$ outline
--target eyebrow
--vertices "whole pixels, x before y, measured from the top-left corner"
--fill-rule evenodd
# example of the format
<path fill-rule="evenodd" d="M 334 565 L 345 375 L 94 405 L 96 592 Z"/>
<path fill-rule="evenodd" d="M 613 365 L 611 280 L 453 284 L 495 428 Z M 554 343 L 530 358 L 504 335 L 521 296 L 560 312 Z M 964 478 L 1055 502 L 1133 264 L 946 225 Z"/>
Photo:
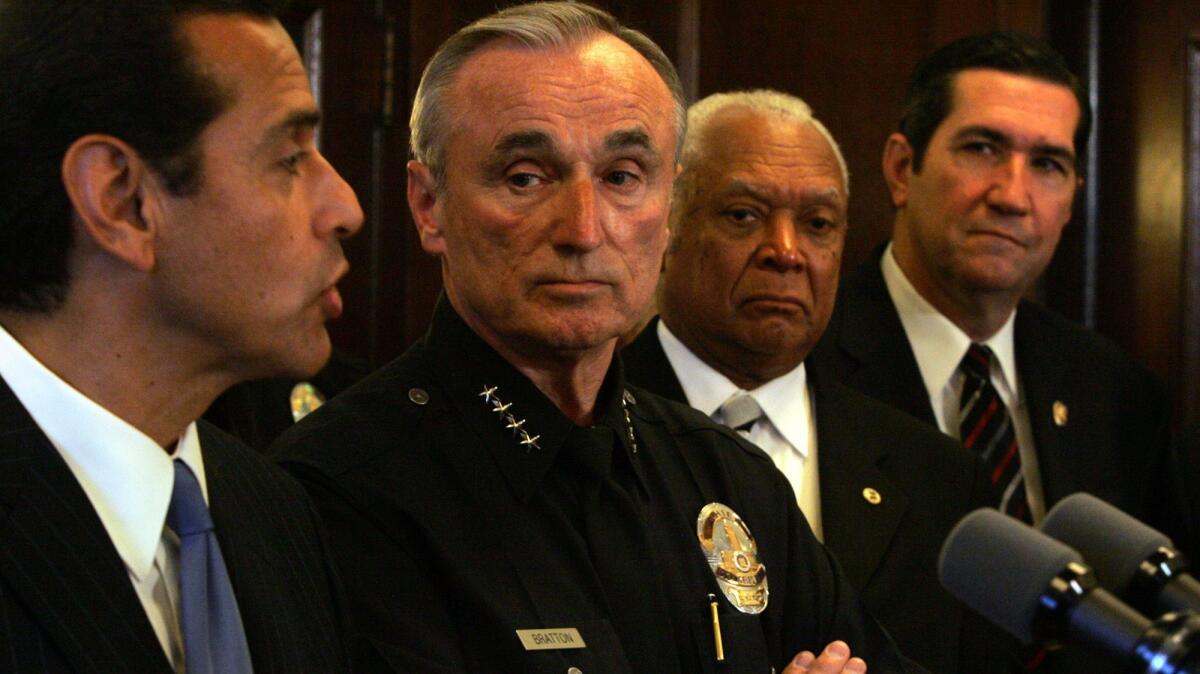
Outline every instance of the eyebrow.
<path fill-rule="evenodd" d="M 756 185 L 742 180 L 735 179 L 730 181 L 727 187 L 719 192 L 720 196 L 727 196 L 743 194 L 764 202 L 771 203 L 772 197 L 768 191 Z M 843 203 L 842 195 L 838 189 L 830 187 L 813 190 L 805 190 L 805 195 L 811 197 L 815 200 L 833 206 L 837 206 Z"/>
<path fill-rule="evenodd" d="M 971 136 L 981 136 L 993 142 L 1009 147 L 1014 145 L 1012 138 L 1006 134 L 991 127 L 980 125 L 961 128 L 954 136 L 959 139 Z M 1068 147 L 1047 143 L 1038 143 L 1033 146 L 1032 151 L 1036 154 L 1058 157 L 1074 164 L 1076 157 L 1075 153 Z"/>
<path fill-rule="evenodd" d="M 296 130 L 314 128 L 320 124 L 321 114 L 317 108 L 305 108 L 292 111 L 281 121 L 267 129 L 258 145 L 259 149 L 271 147 L 282 139 L 287 137 Z"/>

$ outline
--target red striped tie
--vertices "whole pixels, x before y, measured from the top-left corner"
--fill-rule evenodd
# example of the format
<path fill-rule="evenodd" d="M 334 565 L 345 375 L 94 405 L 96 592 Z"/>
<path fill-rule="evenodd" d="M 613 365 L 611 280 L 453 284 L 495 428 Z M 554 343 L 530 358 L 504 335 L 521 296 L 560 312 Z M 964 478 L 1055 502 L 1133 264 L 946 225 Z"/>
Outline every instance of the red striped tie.
<path fill-rule="evenodd" d="M 1031 520 L 1020 463 L 1018 445 L 1009 413 L 990 379 L 992 352 L 988 347 L 972 343 L 959 365 L 965 376 L 960 405 L 960 437 L 965 447 L 978 453 L 985 466 L 994 490 L 993 504 L 1003 512 L 1027 522 Z"/>

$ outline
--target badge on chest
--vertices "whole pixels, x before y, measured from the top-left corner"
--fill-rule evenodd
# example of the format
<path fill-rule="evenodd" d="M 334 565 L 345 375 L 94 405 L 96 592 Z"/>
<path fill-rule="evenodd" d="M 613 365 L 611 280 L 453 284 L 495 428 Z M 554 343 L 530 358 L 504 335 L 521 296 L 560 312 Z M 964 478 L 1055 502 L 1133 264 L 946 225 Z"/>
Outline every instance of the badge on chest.
<path fill-rule="evenodd" d="M 759 614 L 767 607 L 769 592 L 765 566 L 758 559 L 756 542 L 744 521 L 728 506 L 715 502 L 702 507 L 697 522 L 697 536 L 722 593 L 738 611 L 748 614 Z"/>

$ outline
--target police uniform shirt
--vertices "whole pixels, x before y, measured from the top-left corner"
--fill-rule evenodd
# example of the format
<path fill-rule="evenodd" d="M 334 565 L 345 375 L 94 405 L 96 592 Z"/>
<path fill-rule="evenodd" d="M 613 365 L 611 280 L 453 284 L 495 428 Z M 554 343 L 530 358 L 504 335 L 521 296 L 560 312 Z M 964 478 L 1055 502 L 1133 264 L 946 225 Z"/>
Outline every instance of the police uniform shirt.
<path fill-rule="evenodd" d="M 473 333 L 442 298 L 429 334 L 406 354 L 303 420 L 276 444 L 283 463 L 305 483 L 325 515 L 360 636 L 357 665 L 364 670 L 429 671 L 624 672 L 769 672 L 803 649 L 818 651 L 832 639 L 843 639 L 878 672 L 906 671 L 889 639 L 868 616 L 824 549 L 816 542 L 795 505 L 790 486 L 764 453 L 691 409 L 624 386 L 619 361 L 610 367 L 597 402 L 594 427 L 576 427 L 530 382 Z M 770 595 L 765 612 L 744 614 L 723 597 L 697 538 L 697 515 L 710 502 L 721 502 L 740 515 L 757 541 L 757 560 L 765 564 Z M 726 661 L 717 663 L 709 595 L 716 595 Z"/>

